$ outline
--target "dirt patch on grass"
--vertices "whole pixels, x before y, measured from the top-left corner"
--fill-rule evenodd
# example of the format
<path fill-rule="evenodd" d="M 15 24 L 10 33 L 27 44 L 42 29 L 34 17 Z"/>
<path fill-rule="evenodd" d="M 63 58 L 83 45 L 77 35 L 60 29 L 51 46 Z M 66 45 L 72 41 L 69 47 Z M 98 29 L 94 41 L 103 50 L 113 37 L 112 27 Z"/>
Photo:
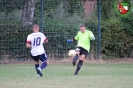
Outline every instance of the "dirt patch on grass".
<path fill-rule="evenodd" d="M 108 63 L 133 63 L 133 58 L 115 58 L 117 59 L 113 59 L 105 60 L 107 64 Z"/>
<path fill-rule="evenodd" d="M 100 59 L 86 59 L 85 58 L 84 63 L 91 63 L 98 64 L 111 63 L 133 63 L 133 58 L 118 58 L 114 59 L 110 59 L 106 60 Z M 1 62 L 0 60 L 0 64 L 34 64 L 34 62 L 31 58 L 31 60 L 17 61 L 19 60 L 14 61 L 16 60 L 11 61 Z M 49 60 L 49 63 L 51 64 L 54 63 L 52 64 L 61 63 L 72 63 L 72 59 L 62 59 L 60 60 Z"/>

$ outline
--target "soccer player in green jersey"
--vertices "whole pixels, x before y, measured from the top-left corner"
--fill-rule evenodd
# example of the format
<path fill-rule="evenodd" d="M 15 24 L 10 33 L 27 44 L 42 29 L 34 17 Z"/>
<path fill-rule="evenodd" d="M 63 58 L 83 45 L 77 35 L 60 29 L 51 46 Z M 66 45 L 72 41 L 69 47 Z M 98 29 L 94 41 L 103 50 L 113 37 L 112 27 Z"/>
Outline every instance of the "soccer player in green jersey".
<path fill-rule="evenodd" d="M 77 68 L 74 74 L 77 75 L 78 73 L 78 72 L 82 66 L 83 62 L 84 59 L 88 56 L 90 48 L 90 40 L 95 40 L 95 38 L 92 32 L 86 29 L 85 25 L 83 24 L 82 23 L 79 27 L 80 31 L 79 30 L 77 34 L 73 39 L 69 39 L 67 40 L 68 44 L 72 43 L 74 41 L 78 41 L 78 44 L 76 50 L 76 54 L 74 58 L 73 57 L 73 62 L 72 63 L 74 67 L 76 64 L 76 62 L 79 56 L 80 56 L 79 61 L 77 65 Z"/>

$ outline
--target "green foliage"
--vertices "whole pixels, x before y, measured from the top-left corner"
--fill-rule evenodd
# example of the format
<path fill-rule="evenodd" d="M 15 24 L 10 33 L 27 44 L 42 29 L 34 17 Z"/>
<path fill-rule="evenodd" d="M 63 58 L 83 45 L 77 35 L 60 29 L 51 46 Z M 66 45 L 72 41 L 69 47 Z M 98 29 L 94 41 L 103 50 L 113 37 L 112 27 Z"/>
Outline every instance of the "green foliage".
<path fill-rule="evenodd" d="M 21 25 L 14 24 L 10 25 L 6 24 L 8 25 L 0 25 L 1 30 L 0 31 L 1 35 L 0 33 L 0 39 L 1 41 L 0 46 L 1 50 L 0 55 L 10 55 L 10 59 L 13 58 L 20 58 L 20 56 L 22 60 L 24 57 L 24 59 L 29 57 L 29 52 L 27 48 L 26 50 L 25 44 L 27 35 L 32 32 L 28 30 L 31 30 L 31 27 L 26 27 L 25 28 L 23 27 L 22 29 Z"/>
<path fill-rule="evenodd" d="M 101 52 L 103 55 L 104 59 L 118 57 L 122 57 L 122 58 L 126 57 L 130 57 L 132 52 L 132 48 L 133 44 L 132 45 L 133 37 L 133 29 L 132 31 L 133 27 L 132 25 L 133 23 L 133 17 L 132 13 L 129 15 L 125 17 L 122 17 L 116 14 L 114 10 L 114 4 L 116 0 L 112 0 L 106 1 L 108 0 L 103 0 L 102 3 L 102 23 L 101 28 L 102 26 L 101 31 Z M 129 4 L 130 0 L 124 0 L 122 1 L 127 2 L 128 2 Z"/>
<path fill-rule="evenodd" d="M 101 5 L 101 10 L 102 14 L 101 12 L 102 16 L 102 20 L 109 19 L 113 16 L 115 15 L 114 6 L 114 2 L 117 0 L 102 0 Z"/>
<path fill-rule="evenodd" d="M 121 20 L 117 18 L 112 18 L 108 20 L 103 22 L 102 23 L 103 27 L 102 25 L 102 35 L 101 33 L 102 41 L 102 54 L 104 54 L 108 56 L 115 57 L 129 57 L 131 53 L 131 49 L 132 45 L 133 36 L 130 35 L 132 34 L 124 24 L 122 24 Z"/>
<path fill-rule="evenodd" d="M 0 1 L 0 5 L 1 9 L 0 7 L 0 12 L 5 12 L 7 14 L 15 10 L 18 10 L 22 9 L 22 8 L 24 4 L 24 1 L 26 0 L 2 0 Z M 27 0 L 27 1 L 28 1 L 29 0 Z"/>
<path fill-rule="evenodd" d="M 130 32 L 130 36 L 132 36 L 133 34 L 133 14 L 132 13 L 126 17 L 122 17 L 121 20 L 121 22 L 124 26 L 127 31 Z"/>

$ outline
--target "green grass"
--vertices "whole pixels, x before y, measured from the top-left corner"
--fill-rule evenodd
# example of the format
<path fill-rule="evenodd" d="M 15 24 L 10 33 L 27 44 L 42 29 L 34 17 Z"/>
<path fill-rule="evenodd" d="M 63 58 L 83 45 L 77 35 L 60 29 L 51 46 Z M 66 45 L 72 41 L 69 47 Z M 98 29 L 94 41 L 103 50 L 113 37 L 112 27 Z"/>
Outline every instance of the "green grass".
<path fill-rule="evenodd" d="M 35 72 L 34 65 L 32 64 L 1 64 L 0 67 L 0 88 L 133 88 L 133 64 L 84 64 L 82 68 L 77 76 L 73 75 L 74 71 L 75 71 L 76 67 L 74 67 L 70 64 L 50 64 L 47 68 L 43 70 L 43 75 L 45 75 L 41 78 L 38 78 Z"/>

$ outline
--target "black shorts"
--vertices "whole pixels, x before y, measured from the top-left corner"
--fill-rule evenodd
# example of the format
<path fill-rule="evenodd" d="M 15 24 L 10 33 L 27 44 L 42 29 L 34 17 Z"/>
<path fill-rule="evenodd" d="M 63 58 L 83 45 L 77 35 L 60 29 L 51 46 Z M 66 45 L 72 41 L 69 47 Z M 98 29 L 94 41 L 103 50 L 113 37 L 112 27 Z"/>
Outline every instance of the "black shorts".
<path fill-rule="evenodd" d="M 42 60 L 40 61 L 44 62 L 48 59 L 46 53 L 36 56 L 32 56 L 32 55 L 31 53 L 31 58 L 35 61 L 37 61 Z"/>
<path fill-rule="evenodd" d="M 76 47 L 76 51 L 79 51 L 81 53 L 78 55 L 83 55 L 81 54 L 85 55 L 85 59 L 87 57 L 89 53 L 88 52 L 87 50 L 81 47 Z"/>

